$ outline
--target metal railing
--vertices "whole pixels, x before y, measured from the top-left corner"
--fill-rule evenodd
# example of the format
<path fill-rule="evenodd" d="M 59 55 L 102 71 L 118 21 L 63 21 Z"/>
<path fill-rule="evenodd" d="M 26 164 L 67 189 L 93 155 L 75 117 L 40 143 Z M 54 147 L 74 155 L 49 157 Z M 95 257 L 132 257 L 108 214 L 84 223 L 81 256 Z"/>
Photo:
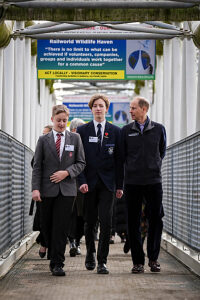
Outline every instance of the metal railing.
<path fill-rule="evenodd" d="M 26 235 L 32 231 L 32 217 L 29 216 L 29 208 L 31 200 L 31 161 L 33 154 L 31 150 L 7 134 L 0 130 L 0 254 L 1 254 L 12 246 Z"/>
<path fill-rule="evenodd" d="M 173 237 L 181 241 L 195 250 L 200 251 L 200 181 L 200 132 L 197 133 L 168 147 L 166 156 L 163 162 L 162 170 L 163 180 L 163 203 L 165 212 L 164 223 L 164 230 Z"/>
<path fill-rule="evenodd" d="M 164 230 L 172 236 L 183 242 L 195 250 L 200 251 L 200 181 L 200 132 L 199 132 L 179 142 L 168 147 L 166 156 L 163 162 L 162 172 L 163 176 L 163 203 L 165 212 L 164 223 Z M 31 175 L 32 171 L 30 162 L 34 153 L 27 147 L 20 143 L 10 136 L 0 130 L 0 255 L 12 246 L 26 235 L 32 231 L 32 217 L 29 216 L 29 208 L 31 200 Z"/>

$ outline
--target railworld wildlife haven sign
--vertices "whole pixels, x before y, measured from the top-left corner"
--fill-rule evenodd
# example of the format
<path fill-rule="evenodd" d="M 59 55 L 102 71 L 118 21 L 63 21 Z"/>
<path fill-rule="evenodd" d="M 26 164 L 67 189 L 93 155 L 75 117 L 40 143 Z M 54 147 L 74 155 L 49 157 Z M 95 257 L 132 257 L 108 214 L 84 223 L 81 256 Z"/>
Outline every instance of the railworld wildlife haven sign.
<path fill-rule="evenodd" d="M 78 39 L 58 40 L 51 39 L 49 40 L 38 40 L 38 79 L 55 79 L 78 80 L 136 80 L 155 79 L 155 40 L 95 40 L 91 39 L 85 40 Z"/>

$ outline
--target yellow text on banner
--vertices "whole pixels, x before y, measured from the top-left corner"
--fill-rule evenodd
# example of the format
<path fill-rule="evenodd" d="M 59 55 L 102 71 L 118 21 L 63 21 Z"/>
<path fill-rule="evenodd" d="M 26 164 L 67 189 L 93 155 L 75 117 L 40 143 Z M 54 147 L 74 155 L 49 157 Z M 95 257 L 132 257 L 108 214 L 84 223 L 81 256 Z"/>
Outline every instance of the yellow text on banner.
<path fill-rule="evenodd" d="M 125 74 L 123 70 L 38 70 L 38 79 L 124 79 Z"/>

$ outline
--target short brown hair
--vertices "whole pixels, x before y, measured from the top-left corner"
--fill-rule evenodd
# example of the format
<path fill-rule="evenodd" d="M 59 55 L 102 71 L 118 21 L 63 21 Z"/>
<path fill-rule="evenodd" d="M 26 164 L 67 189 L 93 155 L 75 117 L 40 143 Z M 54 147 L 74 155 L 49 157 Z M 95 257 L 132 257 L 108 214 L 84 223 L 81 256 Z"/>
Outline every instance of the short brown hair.
<path fill-rule="evenodd" d="M 54 107 L 53 105 L 52 112 L 52 117 L 53 117 L 58 114 L 60 113 L 64 113 L 62 112 L 66 113 L 67 116 L 69 116 L 69 109 L 64 105 L 55 105 Z"/>
<path fill-rule="evenodd" d="M 149 107 L 149 102 L 146 98 L 139 96 L 136 97 L 132 100 L 138 100 L 138 104 L 140 108 L 144 107 L 144 105 L 147 109 L 148 111 Z"/>
<path fill-rule="evenodd" d="M 108 96 L 106 96 L 102 94 L 96 94 L 92 96 L 88 104 L 88 105 L 90 108 L 91 110 L 93 106 L 95 101 L 99 99 L 101 99 L 105 102 L 106 108 L 109 108 L 110 103 L 107 97 Z"/>

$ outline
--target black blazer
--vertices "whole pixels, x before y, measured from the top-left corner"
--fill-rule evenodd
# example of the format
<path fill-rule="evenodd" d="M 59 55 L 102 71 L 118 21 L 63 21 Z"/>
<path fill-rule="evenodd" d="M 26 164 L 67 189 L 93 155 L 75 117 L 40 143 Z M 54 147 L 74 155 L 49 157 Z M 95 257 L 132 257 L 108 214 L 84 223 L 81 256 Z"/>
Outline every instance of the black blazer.
<path fill-rule="evenodd" d="M 96 134 L 93 121 L 92 121 L 77 128 L 77 133 L 79 133 L 81 137 L 85 153 L 86 162 L 86 166 L 84 170 L 78 177 L 78 181 L 79 185 L 88 184 L 89 191 L 93 190 L 95 186 L 99 176 L 106 186 L 110 191 L 115 191 L 115 189 L 122 189 L 123 183 L 122 175 L 123 169 L 122 161 L 120 155 L 120 128 L 107 122 L 106 121 L 105 128 L 100 154 L 98 151 L 98 144 L 94 142 L 90 142 L 89 139 L 91 137 L 96 137 Z"/>

